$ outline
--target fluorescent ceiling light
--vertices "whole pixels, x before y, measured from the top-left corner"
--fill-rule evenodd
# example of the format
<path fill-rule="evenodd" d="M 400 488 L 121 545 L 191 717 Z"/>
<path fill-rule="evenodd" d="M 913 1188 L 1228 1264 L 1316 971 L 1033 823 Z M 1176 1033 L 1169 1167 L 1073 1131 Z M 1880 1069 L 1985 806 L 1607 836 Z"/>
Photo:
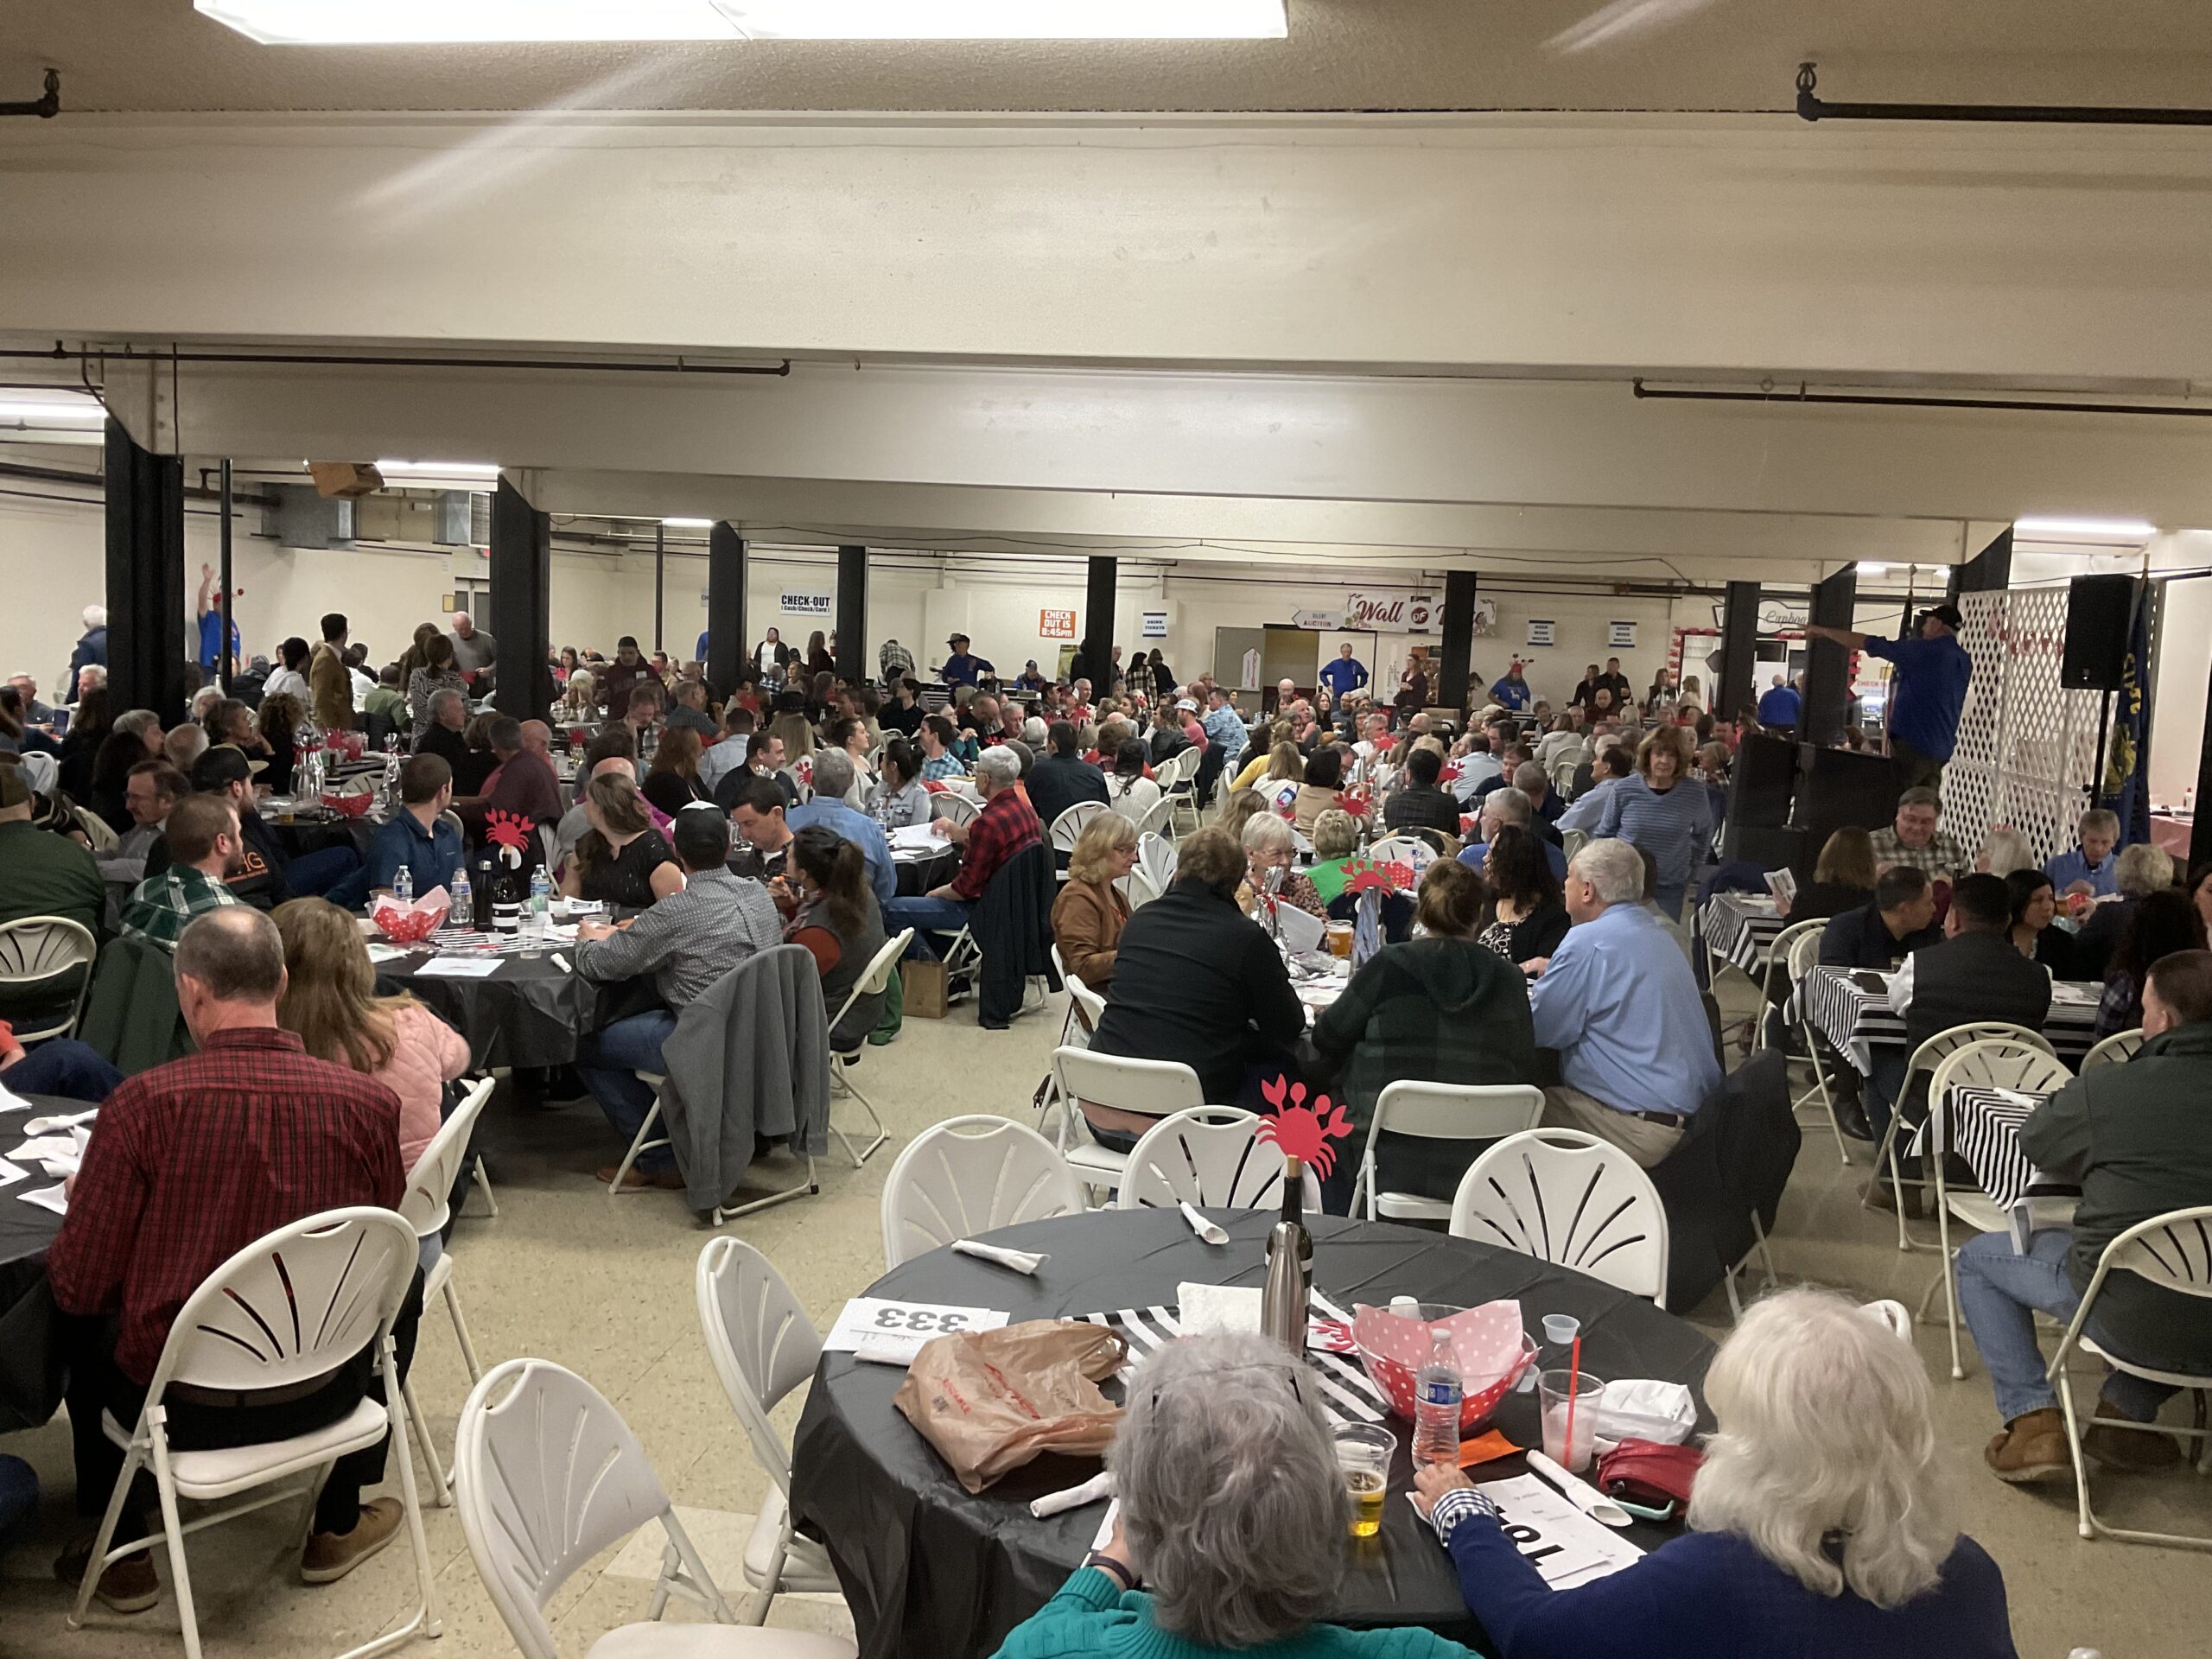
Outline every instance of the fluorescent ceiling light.
<path fill-rule="evenodd" d="M 501 467 L 496 463 L 424 461 L 401 460 L 379 460 L 374 463 L 378 471 L 388 479 L 460 479 L 493 482 L 498 480 Z"/>
<path fill-rule="evenodd" d="M 1885 575 L 1890 568 L 1888 563 L 1861 560 L 1856 564 L 1856 574 L 1862 576 L 1874 577 Z"/>
<path fill-rule="evenodd" d="M 664 526 L 673 528 L 711 528 L 715 521 L 707 518 L 664 518 L 659 521 Z"/>
<path fill-rule="evenodd" d="M 738 31 L 705 0 L 194 0 L 196 10 L 264 44 L 358 44 L 732 40 Z"/>
<path fill-rule="evenodd" d="M 0 419 L 92 426 L 103 425 L 107 413 L 99 404 L 79 397 L 62 400 L 16 399 L 0 402 Z"/>
<path fill-rule="evenodd" d="M 732 40 L 1281 39 L 1287 36 L 1287 0 L 194 0 L 196 10 L 264 44 L 359 44 Z"/>
<path fill-rule="evenodd" d="M 1947 565 L 1938 565 L 1932 568 L 1930 574 L 1935 580 L 1947 582 L 1950 575 L 1950 568 Z"/>
<path fill-rule="evenodd" d="M 1020 40 L 1280 39 L 1287 37 L 1287 0 L 713 0 L 716 8 L 747 38 L 802 40 Z"/>
<path fill-rule="evenodd" d="M 2157 526 L 2143 520 L 2080 518 L 2056 517 L 2024 517 L 2013 521 L 2015 532 L 2057 538 L 2146 540 L 2157 533 Z"/>

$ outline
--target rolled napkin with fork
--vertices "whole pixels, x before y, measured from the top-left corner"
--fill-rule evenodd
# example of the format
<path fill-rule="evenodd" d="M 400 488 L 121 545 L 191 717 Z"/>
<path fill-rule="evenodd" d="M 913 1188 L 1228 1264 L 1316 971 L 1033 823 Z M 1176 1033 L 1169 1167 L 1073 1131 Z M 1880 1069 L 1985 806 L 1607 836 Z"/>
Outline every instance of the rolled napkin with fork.
<path fill-rule="evenodd" d="M 1111 1471 L 1103 1471 L 1089 1480 L 1071 1488 L 1044 1495 L 1032 1501 L 1029 1506 L 1033 1516 L 1042 1519 L 1115 1496 L 1115 1477 Z"/>
<path fill-rule="evenodd" d="M 1018 1250 L 962 1238 L 950 1246 L 952 1251 L 990 1262 L 1025 1274 L 1033 1275 L 1043 1262 L 1049 1258 L 1047 1255 Z"/>

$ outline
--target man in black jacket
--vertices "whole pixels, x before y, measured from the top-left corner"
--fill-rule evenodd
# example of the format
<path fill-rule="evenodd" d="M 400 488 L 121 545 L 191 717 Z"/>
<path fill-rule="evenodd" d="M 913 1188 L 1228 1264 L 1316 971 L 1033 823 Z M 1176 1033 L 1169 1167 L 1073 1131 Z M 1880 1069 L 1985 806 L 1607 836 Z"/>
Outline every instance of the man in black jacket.
<path fill-rule="evenodd" d="M 1079 758 L 1077 728 L 1065 720 L 1052 721 L 1047 734 L 1048 753 L 1036 760 L 1024 785 L 1039 819 L 1048 834 L 1055 820 L 1071 806 L 1087 800 L 1106 804 L 1110 799 L 1103 772 Z M 1059 855 L 1060 868 L 1065 868 L 1065 854 Z"/>
<path fill-rule="evenodd" d="M 2143 992 L 2145 1046 L 2126 1063 L 2086 1071 L 2038 1106 L 2021 1131 L 2021 1148 L 2047 1176 L 2079 1182 L 2083 1192 L 2070 1227 L 2037 1230 L 2023 1254 L 2005 1232 L 1977 1235 L 1961 1249 L 1957 1264 L 1961 1308 L 1986 1364 L 2006 1427 L 1985 1449 L 1985 1462 L 1999 1478 L 2016 1483 L 2065 1476 L 2071 1469 L 2061 1414 L 2035 1335 L 2033 1314 L 2040 1310 L 2064 1324 L 2075 1315 L 2107 1245 L 2130 1228 L 2171 1211 L 2212 1205 L 2212 953 L 2196 950 L 2172 953 L 2151 967 Z M 2212 1372 L 2212 1305 L 2132 1273 L 2113 1272 L 2101 1289 L 2088 1330 L 2101 1348 L 2154 1369 L 2198 1375 Z M 2082 1435 L 2083 1449 L 2100 1463 L 2125 1471 L 2173 1466 L 2181 1458 L 2172 1438 L 2107 1425 L 2152 1421 L 2175 1389 L 2116 1370 L 2105 1378 L 2094 1425 Z"/>
<path fill-rule="evenodd" d="M 1924 873 L 1909 866 L 1892 866 L 1878 879 L 1874 898 L 1864 906 L 1836 914 L 1822 931 L 1819 962 L 1825 966 L 1889 972 L 1914 950 L 1939 943 L 1943 936 L 1935 924 L 1936 906 L 1931 884 Z"/>
<path fill-rule="evenodd" d="M 1906 1020 L 1906 1046 L 1878 1052 L 1866 1096 L 1870 1124 L 1878 1142 L 1895 1107 L 1914 1122 L 1924 1114 L 1924 1100 L 1900 1099 L 1909 1056 L 1930 1038 L 1958 1026 L 1995 1020 L 2040 1033 L 2049 1013 L 2052 982 L 2049 969 L 2021 955 L 2010 939 L 2011 909 L 2006 882 L 1995 876 L 1977 874 L 1962 879 L 1953 890 L 1942 940 L 1907 956 L 1890 993 L 1891 1007 Z M 1877 1173 L 1867 1196 L 1878 1207 L 1890 1208 L 1896 1197 Z M 1912 1213 L 1916 1191 L 1908 1195 L 1907 1213 Z"/>

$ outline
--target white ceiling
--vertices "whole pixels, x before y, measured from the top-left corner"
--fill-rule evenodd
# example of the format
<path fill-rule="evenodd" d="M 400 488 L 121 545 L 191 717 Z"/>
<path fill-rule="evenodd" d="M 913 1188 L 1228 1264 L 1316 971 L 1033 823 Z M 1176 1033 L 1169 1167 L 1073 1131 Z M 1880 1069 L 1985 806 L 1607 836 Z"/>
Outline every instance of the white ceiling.
<path fill-rule="evenodd" d="M 1832 99 L 2169 105 L 2203 104 L 2212 77 L 2212 6 L 2197 0 L 1290 0 L 1290 39 L 1272 42 L 853 44 L 810 42 L 429 48 L 261 48 L 175 0 L 8 0 L 0 48 L 0 99 L 35 97 L 43 67 L 62 70 L 65 107 L 79 111 L 524 110 L 561 105 L 620 109 L 893 111 L 1774 111 L 1790 107 L 1795 65 L 1808 56 L 1822 64 L 1823 93 Z"/>

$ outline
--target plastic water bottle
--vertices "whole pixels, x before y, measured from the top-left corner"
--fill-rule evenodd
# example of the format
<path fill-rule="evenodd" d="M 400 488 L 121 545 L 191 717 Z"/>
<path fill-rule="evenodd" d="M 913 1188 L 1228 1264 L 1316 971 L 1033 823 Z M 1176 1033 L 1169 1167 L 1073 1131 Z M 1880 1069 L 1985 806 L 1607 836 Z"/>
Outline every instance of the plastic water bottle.
<path fill-rule="evenodd" d="M 449 906 L 448 914 L 449 925 L 465 928 L 470 926 L 473 915 L 471 887 L 465 862 L 456 867 L 454 874 L 448 885 Z"/>
<path fill-rule="evenodd" d="M 397 871 L 393 884 L 393 891 L 396 900 L 402 906 L 411 904 L 414 897 L 413 882 L 410 867 L 402 863 Z"/>
<path fill-rule="evenodd" d="M 1415 1386 L 1415 1429 L 1411 1455 L 1415 1465 L 1435 1464 L 1457 1466 L 1460 1446 L 1459 1431 L 1463 1389 L 1461 1375 L 1452 1355 L 1450 1332 L 1438 1328 L 1432 1332 L 1432 1353 L 1417 1374 Z"/>
<path fill-rule="evenodd" d="M 525 942 L 534 945 L 543 941 L 549 920 L 551 886 L 545 871 L 540 867 L 533 871 L 531 877 L 528 899 L 521 921 L 521 936 Z"/>

